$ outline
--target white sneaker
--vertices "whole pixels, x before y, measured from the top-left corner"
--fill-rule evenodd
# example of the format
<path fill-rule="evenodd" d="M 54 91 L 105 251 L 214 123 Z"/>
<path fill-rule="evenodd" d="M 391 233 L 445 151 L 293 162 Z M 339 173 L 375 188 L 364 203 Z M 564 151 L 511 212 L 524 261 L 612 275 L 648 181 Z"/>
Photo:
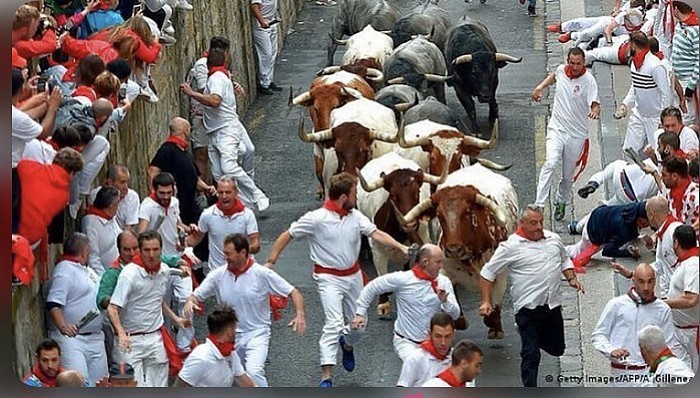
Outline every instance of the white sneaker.
<path fill-rule="evenodd" d="M 269 207 L 270 205 L 270 201 L 268 197 L 264 196 L 263 196 L 256 202 L 259 212 L 261 213 L 265 212 Z"/>
<path fill-rule="evenodd" d="M 171 25 L 168 26 L 162 29 L 162 32 L 166 34 L 171 36 L 175 34 L 175 31 L 173 26 Z"/>
<path fill-rule="evenodd" d="M 182 10 L 191 11 L 193 10 L 193 6 L 186 0 L 177 0 L 176 8 L 177 6 L 177 8 Z"/>

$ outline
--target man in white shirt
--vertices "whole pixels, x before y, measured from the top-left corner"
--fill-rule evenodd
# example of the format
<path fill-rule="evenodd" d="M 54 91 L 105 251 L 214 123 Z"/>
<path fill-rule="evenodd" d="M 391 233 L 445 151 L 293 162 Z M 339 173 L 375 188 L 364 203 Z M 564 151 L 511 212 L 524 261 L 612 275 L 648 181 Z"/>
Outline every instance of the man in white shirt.
<path fill-rule="evenodd" d="M 354 370 L 355 362 L 352 346 L 359 341 L 361 330 L 353 328 L 350 324 L 355 314 L 356 304 L 363 286 L 363 278 L 358 260 L 362 235 L 372 238 L 378 243 L 402 252 L 406 256 L 409 250 L 390 236 L 377 228 L 366 216 L 355 210 L 357 199 L 357 178 L 347 173 L 341 173 L 331 178 L 328 199 L 322 207 L 303 216 L 278 238 L 271 251 L 266 266 L 271 268 L 277 261 L 284 248 L 294 239 L 307 238 L 309 242 L 311 260 L 314 264 L 314 279 L 317 284 L 325 316 L 325 325 L 319 342 L 322 372 L 320 387 L 332 387 L 332 371 L 337 362 L 337 348 L 342 347 L 344 368 L 349 371 Z"/>
<path fill-rule="evenodd" d="M 119 251 L 117 247 L 117 238 L 122 231 L 117 224 L 115 217 L 117 213 L 120 201 L 119 199 L 120 195 L 119 191 L 113 187 L 103 187 L 96 196 L 93 204 L 88 208 L 85 216 L 82 220 L 82 231 L 89 237 L 91 249 L 90 252 L 89 265 L 98 275 L 102 275 L 112 264 L 115 258 L 119 257 Z"/>
<path fill-rule="evenodd" d="M 673 233 L 673 244 L 678 258 L 677 263 L 673 265 L 673 274 L 671 278 L 668 297 L 665 301 L 671 308 L 677 338 L 679 342 L 685 349 L 685 353 L 677 355 L 696 373 L 698 369 L 698 365 L 700 333 L 700 307 L 699 296 L 700 290 L 698 256 L 698 250 L 695 232 L 691 226 L 680 226 Z"/>
<path fill-rule="evenodd" d="M 220 307 L 213 310 L 207 317 L 208 335 L 205 343 L 198 345 L 186 359 L 174 387 L 217 387 L 224 388 L 233 386 L 234 382 L 240 387 L 256 387 L 255 383 L 245 371 L 238 356 L 235 351 L 237 317 L 234 309 L 227 307 Z"/>
<path fill-rule="evenodd" d="M 163 333 L 167 333 L 167 329 L 163 327 L 165 314 L 181 329 L 191 326 L 191 322 L 176 316 L 164 302 L 164 298 L 170 275 L 168 267 L 161 263 L 162 239 L 158 232 L 148 231 L 139 235 L 139 254 L 135 255 L 131 263 L 124 267 L 120 274 L 107 311 L 111 323 L 114 328 L 117 339 L 113 353 L 114 362 L 130 363 L 133 367 L 138 384 L 142 387 L 166 387 L 168 383 L 168 359 L 164 345 L 164 338 Z"/>
<path fill-rule="evenodd" d="M 634 271 L 633 287 L 626 294 L 613 298 L 607 303 L 591 336 L 593 347 L 611 361 L 611 375 L 613 379 L 613 386 L 622 387 L 649 386 L 650 382 L 642 377 L 647 373 L 648 369 L 642 357 L 638 344 L 638 332 L 647 325 L 657 325 L 662 328 L 666 340 L 666 344 L 676 352 L 681 352 L 682 348 L 677 342 L 672 321 L 671 310 L 667 304 L 655 298 L 654 291 L 656 283 L 656 277 L 653 268 L 647 264 L 640 264 Z"/>
<path fill-rule="evenodd" d="M 205 210 L 200 217 L 198 225 L 189 227 L 193 234 L 187 238 L 187 245 L 193 247 L 197 246 L 203 240 L 205 235 L 209 234 L 209 248 L 208 273 L 226 264 L 223 251 L 223 242 L 226 237 L 233 234 L 244 234 L 250 243 L 250 254 L 257 254 L 260 250 L 260 237 L 257 223 L 253 211 L 246 207 L 238 198 L 238 192 L 235 180 L 229 176 L 223 176 L 217 183 L 217 194 L 218 202 Z"/>
<path fill-rule="evenodd" d="M 209 140 L 209 159 L 214 180 L 218 180 L 224 175 L 230 175 L 234 177 L 238 185 L 242 201 L 249 207 L 257 206 L 259 211 L 265 211 L 269 206 L 269 199 L 254 183 L 254 147 L 245 128 L 238 118 L 234 85 L 231 80 L 230 72 L 225 68 L 227 52 L 221 49 L 212 49 L 207 55 L 207 65 L 209 72 L 209 76 L 206 87 L 203 93 L 196 92 L 186 82 L 180 85 L 181 92 L 194 99 L 203 105 L 204 124 Z"/>
<path fill-rule="evenodd" d="M 303 335 L 306 329 L 304 301 L 298 290 L 272 270 L 257 264 L 251 255 L 249 242 L 244 234 L 234 234 L 226 237 L 223 245 L 227 266 L 218 268 L 211 272 L 187 300 L 184 313 L 187 318 L 208 298 L 216 296 L 218 304 L 234 307 L 240 317 L 236 330 L 236 352 L 244 364 L 246 370 L 258 387 L 268 387 L 264 368 L 268 353 L 271 330 L 270 295 L 290 297 L 294 303 L 296 316 L 289 324 L 299 335 Z"/>
<path fill-rule="evenodd" d="M 49 335 L 58 342 L 61 348 L 61 363 L 64 368 L 80 371 L 87 378 L 89 386 L 93 386 L 107 374 L 107 359 L 102 328 L 104 314 L 99 312 L 96 307 L 96 300 L 100 277 L 87 265 L 90 251 L 90 240 L 85 234 L 76 233 L 69 236 L 63 244 L 63 260 L 53 269 L 46 301 L 46 306 L 49 316 Z M 92 311 L 97 315 L 86 324 L 81 324 L 81 320 Z"/>
<path fill-rule="evenodd" d="M 500 244 L 489 261 L 481 270 L 481 289 L 482 303 L 479 309 L 480 316 L 488 316 L 493 310 L 491 302 L 493 284 L 498 274 L 507 271 L 511 295 L 515 309 L 515 319 L 521 339 L 521 378 L 524 387 L 533 387 L 537 386 L 541 349 L 553 356 L 562 356 L 565 350 L 564 329 L 562 314 L 561 275 L 565 277 L 569 286 L 584 293 L 583 287 L 576 277 L 573 265 L 559 236 L 543 229 L 543 211 L 538 205 L 528 205 L 521 215 L 520 225 L 514 234 Z"/>
<path fill-rule="evenodd" d="M 424 383 L 421 387 L 468 387 L 480 375 L 482 370 L 483 354 L 482 350 L 474 343 L 467 340 L 463 340 L 457 344 L 452 354 L 452 362 L 451 366 L 439 373 L 436 377 L 431 379 Z"/>
<path fill-rule="evenodd" d="M 399 379 L 397 383 L 397 387 L 420 387 L 426 382 L 440 373 L 451 365 L 451 353 L 455 330 L 454 321 L 451 316 L 443 312 L 438 312 L 431 318 L 430 325 L 430 330 L 428 339 L 420 344 L 419 348 L 409 355 L 403 362 Z"/>
<path fill-rule="evenodd" d="M 658 139 L 661 134 L 665 132 L 671 132 L 679 136 L 680 144 L 680 149 L 687 154 L 690 153 L 698 153 L 700 142 L 697 133 L 692 129 L 683 124 L 683 116 L 681 110 L 676 107 L 671 106 L 664 109 L 660 116 L 662 128 L 655 131 L 654 135 L 654 139 L 644 151 L 646 155 L 651 151 L 658 151 Z"/>
<path fill-rule="evenodd" d="M 277 39 L 278 35 L 276 22 L 277 4 L 277 0 L 250 0 L 250 6 L 253 19 L 253 40 L 258 60 L 258 93 L 264 95 L 271 95 L 275 92 L 283 91 L 282 89 L 274 84 L 274 68 L 277 55 L 278 44 Z"/>
<path fill-rule="evenodd" d="M 368 308 L 376 297 L 390 292 L 395 294 L 397 303 L 397 320 L 395 324 L 393 342 L 395 351 L 403 362 L 409 355 L 419 349 L 421 343 L 429 337 L 430 323 L 431 317 L 440 311 L 444 311 L 456 320 L 460 315 L 460 308 L 455 296 L 451 281 L 444 275 L 440 274 L 445 256 L 437 245 L 425 244 L 418 253 L 417 262 L 413 266 L 412 270 L 387 274 L 374 279 L 364 287 L 357 302 L 353 327 L 359 329 L 366 327 Z"/>
<path fill-rule="evenodd" d="M 108 169 L 106 177 L 103 186 L 110 186 L 119 190 L 120 195 L 118 209 L 115 218 L 118 225 L 122 230 L 127 230 L 135 232 L 136 228 L 139 223 L 139 215 L 140 199 L 138 193 L 129 187 L 130 173 L 127 167 L 121 164 L 113 164 Z M 102 187 L 97 187 L 91 193 L 90 203 L 93 203 L 97 194 Z"/>
<path fill-rule="evenodd" d="M 671 387 L 684 385 L 694 378 L 695 374 L 686 363 L 676 357 L 667 345 L 666 338 L 662 329 L 656 325 L 648 325 L 641 329 L 638 335 L 638 344 L 640 352 L 645 362 L 649 366 L 650 374 L 647 378 L 654 387 Z"/>
<path fill-rule="evenodd" d="M 576 167 L 580 165 L 582 171 L 586 164 L 588 153 L 588 118 L 598 119 L 600 114 L 600 103 L 598 99 L 598 88 L 594 76 L 584 68 L 585 54 L 577 46 L 568 51 L 567 65 L 561 65 L 533 90 L 532 99 L 538 103 L 542 97 L 542 90 L 557 82 L 553 110 L 547 129 L 547 140 L 546 145 L 547 159 L 540 172 L 537 193 L 536 204 L 544 206 L 547 200 L 556 168 L 562 166 L 562 175 L 555 200 L 556 209 L 554 216 L 557 221 L 561 221 L 565 216 L 566 203 L 570 201 L 570 194 L 573 183 L 580 173 L 574 175 Z"/>

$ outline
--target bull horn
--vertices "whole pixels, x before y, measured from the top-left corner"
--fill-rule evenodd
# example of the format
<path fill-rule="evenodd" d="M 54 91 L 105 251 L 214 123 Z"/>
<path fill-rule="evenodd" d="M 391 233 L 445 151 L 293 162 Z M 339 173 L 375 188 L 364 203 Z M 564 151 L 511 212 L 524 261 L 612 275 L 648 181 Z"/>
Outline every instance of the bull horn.
<path fill-rule="evenodd" d="M 399 141 L 398 132 L 395 134 L 384 133 L 380 133 L 374 130 L 370 130 L 369 135 L 371 139 L 377 140 L 389 143 L 396 143 Z"/>
<path fill-rule="evenodd" d="M 379 70 L 374 68 L 368 68 L 366 77 L 367 76 L 368 80 L 378 83 L 382 81 L 383 81 L 384 77 L 383 73 Z"/>
<path fill-rule="evenodd" d="M 360 184 L 365 192 L 372 192 L 377 190 L 384 187 L 384 178 L 381 177 L 376 181 L 372 184 L 369 184 L 363 176 L 360 170 L 356 168 L 356 171 Z"/>
<path fill-rule="evenodd" d="M 405 81 L 404 77 L 397 77 L 387 81 L 388 86 L 389 85 L 398 84 L 403 84 Z"/>
<path fill-rule="evenodd" d="M 316 72 L 316 76 L 319 76 L 332 74 L 338 72 L 342 70 L 340 66 L 329 66 Z"/>
<path fill-rule="evenodd" d="M 431 40 L 434 36 L 435 32 L 435 26 L 433 23 L 431 30 L 429 34 L 425 36 L 426 40 L 431 41 Z"/>
<path fill-rule="evenodd" d="M 492 200 L 479 193 L 476 194 L 475 202 L 491 211 L 495 217 L 502 225 L 506 225 L 506 217 L 502 209 L 500 209 L 496 203 Z"/>
<path fill-rule="evenodd" d="M 415 106 L 419 103 L 419 99 L 418 94 L 416 94 L 413 102 L 407 102 L 401 103 L 394 105 L 394 110 L 401 112 L 404 112 L 414 106 Z"/>
<path fill-rule="evenodd" d="M 513 164 L 506 166 L 502 165 L 487 159 L 475 158 L 476 161 L 483 166 L 489 169 L 497 171 L 505 171 L 511 168 Z"/>
<path fill-rule="evenodd" d="M 498 141 L 499 131 L 499 122 L 496 118 L 492 131 L 490 140 L 488 141 L 474 137 L 468 136 L 463 137 L 463 144 L 469 146 L 473 146 L 479 149 L 491 149 L 495 148 Z"/>
<path fill-rule="evenodd" d="M 424 181 L 428 183 L 436 186 L 441 184 L 444 183 L 448 176 L 449 172 L 449 168 L 450 162 L 445 162 L 445 165 L 442 173 L 440 176 L 436 176 L 429 174 L 424 174 Z"/>
<path fill-rule="evenodd" d="M 469 54 L 465 54 L 467 55 L 462 55 L 456 58 L 451 62 L 454 64 L 462 64 L 469 63 L 473 61 L 473 55 Z"/>
<path fill-rule="evenodd" d="M 332 36 L 333 35 L 329 33 L 329 36 L 333 44 L 340 45 L 346 45 L 348 40 L 337 39 Z"/>
<path fill-rule="evenodd" d="M 332 129 L 323 130 L 318 132 L 308 133 L 305 132 L 304 119 L 300 114 L 299 131 L 298 129 L 299 138 L 303 141 L 309 143 L 316 143 L 332 139 Z"/>
<path fill-rule="evenodd" d="M 499 53 L 495 53 L 495 60 L 498 61 L 503 61 L 508 62 L 517 63 L 521 62 L 523 58 L 517 58 L 507 54 Z"/>
<path fill-rule="evenodd" d="M 378 31 L 376 32 L 382 33 L 388 35 L 392 33 L 392 31 L 390 30 L 380 30 L 382 31 Z"/>
<path fill-rule="evenodd" d="M 401 127 L 398 134 L 399 142 L 399 146 L 402 148 L 407 149 L 428 144 L 430 141 L 430 136 L 416 137 L 418 138 L 406 140 L 403 117 L 402 115 L 402 120 Z"/>
<path fill-rule="evenodd" d="M 292 99 L 292 92 L 290 87 L 290 98 L 289 105 L 300 105 L 312 99 L 309 91 L 305 92 L 297 97 Z"/>
<path fill-rule="evenodd" d="M 422 213 L 426 211 L 432 207 L 432 199 L 428 198 L 420 202 L 415 206 L 404 216 L 398 217 L 397 213 L 397 218 L 399 222 L 402 226 L 408 225 L 417 219 Z"/>
<path fill-rule="evenodd" d="M 438 75 L 432 74 L 424 74 L 424 76 L 427 81 L 434 82 L 443 83 L 451 79 L 453 75 L 445 76 Z"/>
<path fill-rule="evenodd" d="M 365 97 L 357 90 L 353 88 L 349 87 L 342 87 L 341 90 L 341 94 L 352 97 L 356 99 L 361 99 Z"/>

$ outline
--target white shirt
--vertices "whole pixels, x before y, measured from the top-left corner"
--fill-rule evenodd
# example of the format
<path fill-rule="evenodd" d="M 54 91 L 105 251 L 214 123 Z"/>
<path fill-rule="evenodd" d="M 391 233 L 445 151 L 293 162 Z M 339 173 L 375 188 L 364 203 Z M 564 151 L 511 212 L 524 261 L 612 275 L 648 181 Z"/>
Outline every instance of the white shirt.
<path fill-rule="evenodd" d="M 217 72 L 209 76 L 204 92 L 207 95 L 218 95 L 221 99 L 221 103 L 219 107 L 212 107 L 204 106 L 203 111 L 203 122 L 207 133 L 211 133 L 228 126 L 232 123 L 238 122 L 237 107 L 233 83 L 229 77 L 223 72 Z"/>
<path fill-rule="evenodd" d="M 637 112 L 644 117 L 649 117 L 658 118 L 662 110 L 671 104 L 671 88 L 666 69 L 664 67 L 661 62 L 656 56 L 650 52 L 645 55 L 642 65 L 638 70 L 634 62 L 631 62 L 630 68 L 632 83 L 623 103 L 630 109 L 634 105 Z"/>
<path fill-rule="evenodd" d="M 646 366 L 641 354 L 638 344 L 638 332 L 646 326 L 655 325 L 663 329 L 667 344 L 674 352 L 682 352 L 683 348 L 679 344 L 675 337 L 675 329 L 672 322 L 671 309 L 667 304 L 658 299 L 651 303 L 645 304 L 638 304 L 626 294 L 612 299 L 607 303 L 591 336 L 593 347 L 611 361 L 627 365 Z M 614 359 L 610 355 L 615 350 L 625 348 L 631 355 L 624 360 Z"/>
<path fill-rule="evenodd" d="M 677 257 L 673 247 L 673 234 L 677 227 L 684 225 L 678 221 L 670 223 L 663 235 L 658 237 L 656 252 L 655 254 L 656 258 L 652 266 L 655 270 L 659 288 L 660 297 L 663 298 L 667 297 L 673 268 L 677 261 Z M 666 222 L 658 229 L 661 230 L 666 226 Z"/>
<path fill-rule="evenodd" d="M 269 294 L 288 297 L 295 288 L 271 269 L 265 267 L 255 263 L 243 274 L 237 278 L 227 267 L 220 267 L 209 273 L 203 282 L 192 294 L 201 302 L 215 295 L 218 303 L 234 307 L 238 316 L 237 333 L 244 333 L 256 331 L 265 328 L 270 328 L 271 322 L 269 299 Z"/>
<path fill-rule="evenodd" d="M 684 125 L 679 135 L 680 143 L 680 149 L 687 153 L 693 150 L 698 150 L 700 143 L 698 136 L 695 131 L 690 128 Z M 658 138 L 665 131 L 663 128 L 657 130 L 654 134 L 654 141 L 652 145 L 657 154 L 657 157 L 659 157 L 658 148 Z"/>
<path fill-rule="evenodd" d="M 574 268 L 558 234 L 545 230 L 543 239 L 534 242 L 513 233 L 506 241 L 500 243 L 490 260 L 482 269 L 480 275 L 487 280 L 493 282 L 499 274 L 507 270 L 510 287 L 510 292 L 516 313 L 523 308 L 534 309 L 539 306 L 547 305 L 551 309 L 562 306 L 562 298 L 560 290 L 562 271 Z"/>
<path fill-rule="evenodd" d="M 451 387 L 448 383 L 437 377 L 434 377 L 424 383 L 423 383 L 421 387 Z M 474 387 L 475 385 L 473 381 L 465 383 L 465 387 Z"/>
<path fill-rule="evenodd" d="M 195 91 L 203 92 L 207 84 L 208 76 L 207 57 L 202 57 L 195 62 L 189 72 L 188 77 L 188 82 Z M 190 112 L 195 115 L 202 115 L 203 113 L 204 105 L 194 99 L 190 98 Z"/>
<path fill-rule="evenodd" d="M 595 79 L 592 74 L 588 71 L 578 78 L 572 80 L 566 76 L 564 65 L 560 65 L 555 71 L 556 89 L 554 104 L 548 127 L 555 129 L 561 133 L 569 133 L 572 137 L 584 139 L 588 137 L 588 115 L 591 105 L 595 102 L 600 103 L 598 96 L 598 87 Z"/>
<path fill-rule="evenodd" d="M 407 357 L 403 364 L 397 386 L 402 387 L 420 387 L 446 369 L 451 366 L 451 358 L 449 354 L 446 359 L 441 361 L 423 348 L 416 350 Z"/>
<path fill-rule="evenodd" d="M 235 214 L 230 218 L 224 215 L 218 207 L 214 205 L 203 211 L 199 220 L 198 227 L 202 233 L 208 233 L 209 237 L 209 256 L 208 267 L 210 271 L 226 264 L 223 251 L 223 242 L 228 235 L 235 234 L 241 234 L 249 236 L 259 233 L 257 222 L 253 211 L 247 208 L 242 212 Z"/>
<path fill-rule="evenodd" d="M 90 310 L 97 309 L 96 301 L 100 278 L 92 269 L 75 262 L 64 260 L 53 268 L 46 302 L 52 302 L 62 306 L 62 312 L 66 323 L 76 325 Z M 91 333 L 100 332 L 104 316 L 104 311 L 99 316 L 79 330 L 79 333 Z M 49 321 L 51 330 L 57 331 L 56 325 Z"/>
<path fill-rule="evenodd" d="M 370 236 L 378 229 L 365 215 L 356 210 L 352 210 L 348 215 L 342 218 L 336 213 L 321 207 L 304 215 L 299 220 L 292 224 L 289 230 L 290 235 L 295 239 L 307 237 L 309 242 L 310 250 L 310 257 L 313 263 L 328 268 L 346 270 L 353 267 L 359 256 L 361 243 L 361 235 Z"/>
<path fill-rule="evenodd" d="M 161 234 L 163 240 L 162 251 L 164 255 L 174 255 L 178 254 L 177 246 L 178 236 L 178 222 L 180 218 L 179 202 L 177 198 L 173 196 L 167 211 L 159 204 L 150 197 L 146 197 L 141 204 L 139 211 L 139 219 L 148 221 L 149 226 L 149 230 L 153 228 L 160 217 L 162 217 L 163 221 L 157 231 Z"/>
<path fill-rule="evenodd" d="M 434 314 L 441 310 L 447 313 L 455 320 L 459 317 L 460 311 L 451 282 L 448 277 L 441 275 L 437 276 L 438 289 L 446 291 L 448 295 L 446 303 L 441 303 L 437 295 L 433 290 L 429 281 L 418 279 L 413 272 L 409 271 L 395 272 L 376 278 L 364 287 L 357 302 L 356 314 L 366 317 L 368 309 L 375 297 L 384 293 L 392 292 L 396 295 L 397 311 L 397 320 L 394 327 L 395 332 L 408 339 L 418 342 L 426 340 L 430 329 L 430 320 Z"/>
<path fill-rule="evenodd" d="M 140 199 L 137 192 L 129 188 L 126 196 L 119 202 L 119 206 L 115 218 L 118 226 L 123 230 L 127 226 L 136 226 L 139 222 Z M 101 187 L 98 187 L 93 190 L 90 195 L 90 203 L 94 202 L 95 198 Z"/>
<path fill-rule="evenodd" d="M 32 160 L 42 164 L 48 165 L 52 164 L 57 151 L 50 144 L 43 140 L 33 139 L 26 144 L 22 158 Z"/>
<path fill-rule="evenodd" d="M 12 168 L 16 167 L 18 163 L 22 158 L 27 143 L 41 135 L 43 131 L 43 127 L 31 118 L 24 112 L 17 108 L 13 104 L 12 109 Z"/>
<path fill-rule="evenodd" d="M 653 376 L 653 380 L 655 387 L 673 387 L 686 384 L 694 378 L 695 374 L 688 366 L 686 363 L 676 357 L 671 357 L 660 363 L 657 368 Z"/>
<path fill-rule="evenodd" d="M 170 276 L 168 267 L 164 263 L 155 275 L 149 275 L 144 268 L 132 263 L 125 266 L 120 273 L 115 289 L 110 299 L 110 303 L 120 308 L 119 315 L 124 330 L 129 333 L 148 333 L 156 331 L 163 325 L 163 317 L 162 304 Z"/>
<path fill-rule="evenodd" d="M 682 296 L 687 292 L 696 294 L 700 294 L 699 269 L 698 257 L 691 257 L 680 264 L 675 268 L 670 282 L 670 288 L 668 294 L 669 299 Z M 690 326 L 696 326 L 700 324 L 700 304 L 696 304 L 693 308 L 685 309 L 672 309 L 672 313 L 674 324 L 681 327 Z"/>
<path fill-rule="evenodd" d="M 102 275 L 119 256 L 117 244 L 117 237 L 122 231 L 117 224 L 116 219 L 108 220 L 104 219 L 95 215 L 86 215 L 82 220 L 82 231 L 88 236 L 90 243 L 89 265 L 98 275 Z"/>
<path fill-rule="evenodd" d="M 643 201 L 658 195 L 659 192 L 658 187 L 653 176 L 645 173 L 640 167 L 635 164 L 628 164 L 624 161 L 620 160 L 612 163 L 614 168 L 611 184 L 613 193 L 612 197 L 608 200 L 604 201 L 604 204 L 609 206 L 633 203 L 635 201 Z M 634 198 L 629 198 L 624 189 L 622 183 L 622 173 L 624 172 L 631 185 L 634 192 Z M 644 162 L 656 167 L 651 160 L 647 159 Z"/>
<path fill-rule="evenodd" d="M 245 372 L 238 356 L 234 350 L 229 357 L 224 357 L 216 346 L 207 338 L 204 344 L 198 345 L 189 355 L 185 361 L 178 377 L 188 384 L 193 387 L 232 387 L 234 382 L 234 378 L 244 376 Z"/>
<path fill-rule="evenodd" d="M 250 0 L 250 4 L 260 4 L 260 11 L 263 17 L 268 20 L 268 22 L 274 19 L 276 12 L 277 4 L 277 0 Z"/>

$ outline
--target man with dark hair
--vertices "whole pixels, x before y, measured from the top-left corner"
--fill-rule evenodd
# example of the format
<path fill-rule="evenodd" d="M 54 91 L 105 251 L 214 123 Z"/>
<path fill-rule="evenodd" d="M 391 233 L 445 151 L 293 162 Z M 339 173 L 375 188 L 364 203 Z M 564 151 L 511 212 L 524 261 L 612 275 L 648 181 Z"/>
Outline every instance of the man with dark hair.
<path fill-rule="evenodd" d="M 27 159 L 46 164 L 51 164 L 55 156 L 57 151 L 63 148 L 72 148 L 81 153 L 84 146 L 79 132 L 74 126 L 62 126 L 57 129 L 50 138 L 44 140 L 34 139 L 26 144 L 22 159 Z"/>
<path fill-rule="evenodd" d="M 325 316 L 325 325 L 319 342 L 322 371 L 322 380 L 319 387 L 332 387 L 332 372 L 337 360 L 337 349 L 342 346 L 343 358 L 343 366 L 349 371 L 353 371 L 355 364 L 352 345 L 359 341 L 359 330 L 353 329 L 350 323 L 355 315 L 356 302 L 363 288 L 363 279 L 358 259 L 362 235 L 372 238 L 379 244 L 398 250 L 407 256 L 408 251 L 407 247 L 394 240 L 391 236 L 380 230 L 363 214 L 355 210 L 357 199 L 357 178 L 349 173 L 342 173 L 331 177 L 328 199 L 322 207 L 303 216 L 277 239 L 271 251 L 266 266 L 272 268 L 287 245 L 294 239 L 308 238 L 310 248 L 310 258 L 314 265 L 314 278 L 318 287 Z"/>
<path fill-rule="evenodd" d="M 56 387 L 56 378 L 63 370 L 60 365 L 61 361 L 61 349 L 59 345 L 54 339 L 45 340 L 38 344 L 35 353 L 36 357 L 36 361 L 31 371 L 23 377 L 22 382 L 29 387 Z"/>
<path fill-rule="evenodd" d="M 657 129 L 659 116 L 664 108 L 668 107 L 671 103 L 671 83 L 668 78 L 667 72 L 661 61 L 650 51 L 649 40 L 644 32 L 638 31 L 630 34 L 630 52 L 632 60 L 630 67 L 632 79 L 632 84 L 625 98 L 615 114 L 615 118 L 619 119 L 626 116 L 631 107 L 631 114 L 629 119 L 623 148 L 632 150 L 637 153 L 641 153 L 645 145 L 654 143 L 654 133 Z"/>
<path fill-rule="evenodd" d="M 419 349 L 408 355 L 404 361 L 399 379 L 397 383 L 397 387 L 420 387 L 426 382 L 437 375 L 450 366 L 451 362 L 451 353 L 455 330 L 455 325 L 454 321 L 450 315 L 444 312 L 438 312 L 431 318 L 430 325 L 430 330 L 428 338 L 420 344 Z"/>
<path fill-rule="evenodd" d="M 46 307 L 49 317 L 49 335 L 62 346 L 61 362 L 64 368 L 80 371 L 86 378 L 89 385 L 93 386 L 107 374 L 107 360 L 102 329 L 104 315 L 96 307 L 96 300 L 99 282 L 99 277 L 92 268 L 87 266 L 91 248 L 88 236 L 80 233 L 74 233 L 67 238 L 63 246 L 63 260 L 53 269 L 46 301 Z"/>
<path fill-rule="evenodd" d="M 660 118 L 662 127 L 654 133 L 654 140 L 645 148 L 644 153 L 649 155 L 649 151 L 658 149 L 657 148 L 658 137 L 665 132 L 671 132 L 678 136 L 680 141 L 680 149 L 686 154 L 691 152 L 698 153 L 699 142 L 697 133 L 693 130 L 683 124 L 683 118 L 681 110 L 676 107 L 670 106 L 662 110 Z"/>
<path fill-rule="evenodd" d="M 209 138 L 208 151 L 212 175 L 215 181 L 225 175 L 232 175 L 236 180 L 242 200 L 249 207 L 257 206 L 259 211 L 265 211 L 269 206 L 269 198 L 254 183 L 254 153 L 255 149 L 245 128 L 238 118 L 234 85 L 230 77 L 230 73 L 225 67 L 228 52 L 222 49 L 215 48 L 210 51 L 207 58 L 208 76 L 207 84 L 202 93 L 197 92 L 187 83 L 180 84 L 180 89 L 184 94 L 197 101 L 203 105 L 203 123 Z"/>
<path fill-rule="evenodd" d="M 208 298 L 216 296 L 219 304 L 236 308 L 240 319 L 236 329 L 236 352 L 245 365 L 245 369 L 259 387 L 268 387 L 264 367 L 267 359 L 271 332 L 270 295 L 280 296 L 285 298 L 290 297 L 294 303 L 296 316 L 289 324 L 299 335 L 304 335 L 306 328 L 304 301 L 298 290 L 272 270 L 256 263 L 250 252 L 250 245 L 246 236 L 242 234 L 234 234 L 226 237 L 223 244 L 223 250 L 227 265 L 211 271 L 203 282 L 187 300 L 184 313 L 187 318 Z"/>
<path fill-rule="evenodd" d="M 172 339 L 164 326 L 164 314 L 181 329 L 191 327 L 191 322 L 176 316 L 164 301 L 170 274 L 168 267 L 161 263 L 162 239 L 159 233 L 154 231 L 148 231 L 140 234 L 138 239 L 139 253 L 133 257 L 132 263 L 125 266 L 120 274 L 114 291 L 111 297 L 107 312 L 117 337 L 113 354 L 115 362 L 131 363 L 134 368 L 135 378 L 141 387 L 166 387 L 168 382 L 168 358 L 164 344 L 164 339 Z"/>
<path fill-rule="evenodd" d="M 480 374 L 482 370 L 483 354 L 482 350 L 474 343 L 468 340 L 464 340 L 459 342 L 452 352 L 452 363 L 450 367 L 444 370 L 435 377 L 424 383 L 421 387 L 467 387 L 469 383 L 473 383 Z"/>
<path fill-rule="evenodd" d="M 697 222 L 700 217 L 698 205 L 699 189 L 698 184 L 691 181 L 688 172 L 688 164 L 686 160 L 678 156 L 674 155 L 665 159 L 662 164 L 661 179 L 666 187 L 665 196 L 669 205 L 670 214 L 685 224 L 691 226 Z"/>
<path fill-rule="evenodd" d="M 549 86 L 557 83 L 553 109 L 547 128 L 547 140 L 546 145 L 547 159 L 541 170 L 537 190 L 536 204 L 544 207 L 548 198 L 555 170 L 560 166 L 562 174 L 555 200 L 555 211 L 554 216 L 557 221 L 564 220 L 566 205 L 570 200 L 570 193 L 574 182 L 586 165 L 588 153 L 588 118 L 598 119 L 600 114 L 600 103 L 597 84 L 593 75 L 584 67 L 585 55 L 580 48 L 574 47 L 568 51 L 567 65 L 560 65 L 554 72 L 549 74 L 532 92 L 532 99 L 538 103 L 542 98 L 542 91 Z M 578 165 L 581 170 L 575 174 Z"/>
<path fill-rule="evenodd" d="M 230 307 L 217 307 L 209 315 L 207 319 L 209 334 L 205 342 L 196 347 L 186 360 L 176 382 L 175 387 L 232 387 L 235 383 L 240 387 L 256 387 L 255 382 L 243 368 L 239 357 L 235 350 L 235 343 L 239 343 L 236 337 L 238 320 L 234 309 Z"/>
<path fill-rule="evenodd" d="M 456 320 L 460 315 L 460 308 L 454 293 L 452 283 L 447 276 L 440 274 L 445 256 L 443 252 L 437 245 L 427 244 L 420 249 L 415 263 L 410 271 L 395 272 L 377 277 L 363 288 L 357 301 L 353 325 L 354 329 L 364 329 L 367 322 L 367 312 L 374 298 L 382 294 L 395 293 L 397 305 L 397 319 L 394 328 L 394 335 L 393 340 L 394 350 L 403 362 L 407 357 L 420 348 L 420 344 L 429 337 L 430 318 L 442 310 Z"/>
<path fill-rule="evenodd" d="M 102 275 L 105 270 L 109 268 L 119 253 L 116 243 L 116 239 L 122 231 L 115 218 L 118 212 L 120 200 L 120 193 L 118 189 L 111 186 L 104 186 L 98 192 L 92 205 L 88 207 L 86 215 L 82 218 L 82 231 L 89 237 L 91 246 L 89 261 L 89 265 L 98 275 Z"/>
<path fill-rule="evenodd" d="M 130 171 L 125 165 L 116 163 L 108 166 L 106 177 L 101 187 L 95 188 L 91 193 L 90 202 L 94 203 L 98 194 L 103 187 L 113 187 L 117 189 L 119 193 L 119 200 L 117 212 L 115 216 L 116 222 L 120 229 L 125 230 L 135 230 L 139 222 L 138 216 L 139 214 L 140 201 L 138 193 L 129 187 L 130 175 Z"/>

